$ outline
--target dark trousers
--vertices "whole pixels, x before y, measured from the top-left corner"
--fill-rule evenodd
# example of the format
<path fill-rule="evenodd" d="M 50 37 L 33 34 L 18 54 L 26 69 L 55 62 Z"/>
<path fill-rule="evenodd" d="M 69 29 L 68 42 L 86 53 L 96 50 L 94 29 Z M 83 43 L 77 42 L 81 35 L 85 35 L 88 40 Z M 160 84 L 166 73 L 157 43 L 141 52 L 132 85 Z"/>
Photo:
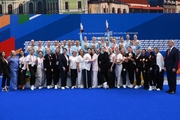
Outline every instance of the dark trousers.
<path fill-rule="evenodd" d="M 115 87 L 115 66 L 114 64 L 112 71 L 109 71 L 109 88 L 111 88 Z M 110 67 L 112 64 L 111 62 Z"/>
<path fill-rule="evenodd" d="M 29 67 L 29 72 L 31 73 L 30 84 L 31 85 L 35 85 L 36 75 L 35 77 L 36 70 L 36 66 L 33 66 L 33 68 L 30 64 Z"/>
<path fill-rule="evenodd" d="M 134 65 L 130 66 L 128 66 L 128 71 L 130 83 L 133 84 L 134 82 Z"/>
<path fill-rule="evenodd" d="M 100 73 L 99 71 L 100 75 L 100 83 L 108 82 L 107 83 L 109 86 L 109 81 L 108 72 L 108 68 L 101 68 Z"/>
<path fill-rule="evenodd" d="M 163 69 L 160 73 L 158 68 L 156 72 L 156 76 L 157 88 L 158 88 L 162 90 L 163 89 L 164 75 L 164 71 Z"/>
<path fill-rule="evenodd" d="M 167 68 L 167 77 L 169 89 L 170 91 L 174 91 L 175 93 L 176 89 L 176 84 L 177 80 L 176 82 L 177 77 L 176 79 L 177 75 L 176 77 L 176 72 L 172 72 L 172 70 L 168 70 Z"/>
<path fill-rule="evenodd" d="M 6 86 L 10 86 L 10 78 L 11 80 L 9 73 L 5 73 L 3 74 L 2 83 L 2 88 L 6 87 L 5 86 L 6 83 Z M 7 80 L 7 81 L 6 82 L 6 80 Z"/>
<path fill-rule="evenodd" d="M 52 73 L 51 68 L 47 68 L 46 75 L 47 82 L 47 86 L 51 85 L 52 83 L 53 71 Z"/>
<path fill-rule="evenodd" d="M 125 68 L 123 68 L 121 73 L 123 80 L 123 85 L 126 85 L 126 79 L 127 69 Z"/>
<path fill-rule="evenodd" d="M 151 87 L 152 85 L 155 86 L 156 86 L 155 72 L 155 70 L 153 68 L 150 72 L 149 70 L 148 76 L 148 80 Z"/>
<path fill-rule="evenodd" d="M 59 66 L 57 64 L 54 68 L 54 69 L 53 73 L 54 71 L 53 77 L 54 81 L 54 85 L 57 85 L 59 83 L 60 71 Z"/>
<path fill-rule="evenodd" d="M 146 70 L 146 73 L 143 69 L 143 73 L 144 85 L 144 89 L 148 89 L 148 74 Z"/>
<path fill-rule="evenodd" d="M 72 86 L 75 86 L 76 84 L 77 73 L 77 69 L 71 69 L 71 82 Z"/>
<path fill-rule="evenodd" d="M 65 72 L 62 68 L 60 71 L 61 79 L 61 87 L 65 87 L 67 82 L 67 76 L 68 70 L 66 68 Z"/>
<path fill-rule="evenodd" d="M 85 70 L 86 69 L 82 70 L 83 78 L 84 89 L 85 88 L 90 88 L 92 86 L 91 83 L 91 71 Z"/>
<path fill-rule="evenodd" d="M 139 85 L 137 86 L 141 85 L 141 69 L 138 69 L 138 73 L 136 70 L 135 74 L 136 72 L 136 85 Z"/>
<path fill-rule="evenodd" d="M 102 85 L 103 83 L 101 79 L 102 78 L 99 70 L 98 72 L 98 85 Z"/>
<path fill-rule="evenodd" d="M 18 73 L 18 85 L 22 85 L 20 86 L 25 85 L 25 80 L 26 76 L 25 78 L 26 74 L 26 70 L 21 70 L 23 69 L 19 68 Z M 21 73 L 21 71 L 22 71 L 22 72 Z"/>

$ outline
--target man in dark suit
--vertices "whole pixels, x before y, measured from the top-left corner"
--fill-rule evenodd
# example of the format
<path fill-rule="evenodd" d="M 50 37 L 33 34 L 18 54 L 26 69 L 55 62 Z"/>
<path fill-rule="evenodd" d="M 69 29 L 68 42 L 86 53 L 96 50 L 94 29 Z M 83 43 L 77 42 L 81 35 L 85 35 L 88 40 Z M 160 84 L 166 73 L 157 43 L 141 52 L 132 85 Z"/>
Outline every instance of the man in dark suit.
<path fill-rule="evenodd" d="M 167 75 L 169 90 L 167 92 L 171 94 L 174 94 L 176 91 L 176 73 L 178 69 L 179 55 L 179 51 L 178 49 L 174 47 L 174 42 L 175 41 L 172 40 L 168 41 L 168 43 L 169 48 L 166 52 L 165 61 L 165 70 L 167 71 Z"/>
<path fill-rule="evenodd" d="M 59 57 L 59 66 L 61 78 L 61 90 L 62 88 L 64 91 L 65 87 L 68 88 L 70 87 L 66 86 L 67 78 L 67 74 L 69 70 L 69 61 L 68 63 L 69 59 L 69 56 L 67 54 L 67 49 L 65 48 L 64 47 L 63 52 Z"/>

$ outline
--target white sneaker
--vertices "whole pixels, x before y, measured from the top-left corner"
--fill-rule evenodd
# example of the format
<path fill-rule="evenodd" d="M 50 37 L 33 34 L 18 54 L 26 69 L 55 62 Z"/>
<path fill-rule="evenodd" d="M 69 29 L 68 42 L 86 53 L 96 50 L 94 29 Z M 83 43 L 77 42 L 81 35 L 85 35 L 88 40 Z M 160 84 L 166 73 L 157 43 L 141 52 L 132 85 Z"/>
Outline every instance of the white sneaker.
<path fill-rule="evenodd" d="M 66 88 L 69 88 L 67 85 Z"/>
<path fill-rule="evenodd" d="M 126 88 L 126 85 L 123 85 L 123 88 Z"/>
<path fill-rule="evenodd" d="M 103 86 L 104 85 L 99 85 L 98 88 L 102 88 Z"/>
<path fill-rule="evenodd" d="M 40 86 L 39 85 L 39 89 L 42 89 L 44 87 Z"/>
<path fill-rule="evenodd" d="M 34 90 L 34 86 L 33 85 L 29 88 L 32 90 Z"/>
<path fill-rule="evenodd" d="M 156 89 L 157 91 L 161 91 L 161 89 L 159 88 Z"/>
<path fill-rule="evenodd" d="M 57 86 L 58 88 L 62 88 L 58 85 Z"/>
<path fill-rule="evenodd" d="M 129 88 L 133 88 L 133 85 L 131 84 L 130 83 Z"/>
<path fill-rule="evenodd" d="M 82 85 L 80 85 L 80 88 L 84 88 L 84 86 Z"/>
<path fill-rule="evenodd" d="M 58 89 L 58 87 L 59 86 L 55 85 L 54 89 Z"/>
<path fill-rule="evenodd" d="M 62 90 L 66 89 L 64 88 L 66 87 L 61 87 Z"/>
<path fill-rule="evenodd" d="M 51 86 L 50 84 L 50 88 L 53 88 L 52 84 Z"/>
<path fill-rule="evenodd" d="M 151 85 L 149 88 L 149 91 L 152 91 L 153 89 Z"/>
<path fill-rule="evenodd" d="M 118 86 L 117 84 L 117 88 L 120 88 L 119 84 Z"/>
<path fill-rule="evenodd" d="M 47 89 L 50 89 L 52 87 L 48 86 L 47 85 Z"/>
<path fill-rule="evenodd" d="M 71 89 L 74 89 L 76 87 L 72 86 Z"/>

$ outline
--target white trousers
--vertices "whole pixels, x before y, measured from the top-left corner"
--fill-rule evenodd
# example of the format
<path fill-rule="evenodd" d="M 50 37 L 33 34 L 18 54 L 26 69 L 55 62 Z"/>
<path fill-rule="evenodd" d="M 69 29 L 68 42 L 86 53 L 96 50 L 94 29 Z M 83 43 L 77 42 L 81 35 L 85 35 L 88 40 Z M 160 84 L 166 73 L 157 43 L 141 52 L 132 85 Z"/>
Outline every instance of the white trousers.
<path fill-rule="evenodd" d="M 40 68 L 37 68 L 37 78 L 38 84 L 39 86 L 43 86 L 44 84 L 44 78 L 45 78 L 44 74 L 44 70 Z"/>
<path fill-rule="evenodd" d="M 98 71 L 92 71 L 92 86 L 93 88 L 97 88 L 98 84 Z"/>
<path fill-rule="evenodd" d="M 82 84 L 82 70 L 81 68 L 79 73 L 77 70 L 78 75 L 77 80 L 77 86 L 81 86 Z"/>
<path fill-rule="evenodd" d="M 117 82 L 117 86 L 120 86 L 121 82 L 121 74 L 122 68 L 122 64 L 116 64 L 115 73 Z"/>

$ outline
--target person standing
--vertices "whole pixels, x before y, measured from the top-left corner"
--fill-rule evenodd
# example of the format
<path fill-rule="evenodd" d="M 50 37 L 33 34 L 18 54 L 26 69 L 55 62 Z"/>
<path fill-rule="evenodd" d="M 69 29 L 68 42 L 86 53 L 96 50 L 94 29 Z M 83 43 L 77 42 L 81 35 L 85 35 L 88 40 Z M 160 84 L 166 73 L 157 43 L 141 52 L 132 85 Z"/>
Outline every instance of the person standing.
<path fill-rule="evenodd" d="M 98 84 L 98 56 L 95 51 L 95 49 L 92 49 L 92 60 L 91 58 L 92 66 L 92 88 L 97 88 Z"/>
<path fill-rule="evenodd" d="M 141 58 L 142 66 L 142 71 L 144 82 L 144 89 L 148 89 L 148 62 L 149 60 L 147 54 L 146 56 L 146 51 L 144 48 L 142 51 L 142 60 Z"/>
<path fill-rule="evenodd" d="M 8 92 L 9 91 L 10 81 L 11 78 L 9 72 L 10 74 L 10 69 L 8 63 L 8 61 L 7 61 L 5 52 L 1 52 L 0 55 L 0 66 L 1 64 L 0 71 L 1 71 L 3 76 L 2 81 L 2 91 L 4 91 Z"/>
<path fill-rule="evenodd" d="M 71 89 L 74 89 L 76 86 L 77 70 L 77 60 L 76 53 L 77 55 L 76 50 L 73 50 L 72 52 L 72 56 L 69 57 L 70 67 L 69 65 L 69 70 L 71 74 L 71 87 L 72 85 Z"/>
<path fill-rule="evenodd" d="M 39 53 L 39 56 L 36 61 L 37 66 L 37 70 L 36 73 L 39 87 L 39 89 L 42 89 L 44 85 L 44 78 L 45 80 L 44 73 L 44 66 L 43 62 L 44 62 L 43 52 L 41 51 L 39 51 L 38 55 Z"/>
<path fill-rule="evenodd" d="M 127 86 L 130 88 L 133 88 L 134 80 L 134 73 L 135 69 L 134 71 L 135 65 L 134 66 L 135 59 L 135 55 L 131 47 L 129 45 L 128 50 L 128 55 L 127 53 L 128 61 L 128 72 L 130 83 L 131 84 Z"/>
<path fill-rule="evenodd" d="M 151 47 L 148 47 L 149 59 L 149 63 L 148 74 L 148 78 L 150 79 L 148 79 L 150 86 L 149 87 L 149 91 L 155 90 L 156 88 L 156 81 L 155 76 L 156 62 L 156 57 L 154 52 L 153 52 Z"/>
<path fill-rule="evenodd" d="M 24 51 L 22 50 L 20 51 L 19 64 L 18 77 L 18 84 L 20 89 L 24 90 L 25 88 L 24 84 L 25 86 L 25 77 L 26 69 L 25 65 L 26 66 L 25 56 L 24 55 Z M 25 67 L 25 69 L 23 68 Z"/>
<path fill-rule="evenodd" d="M 163 89 L 164 75 L 164 59 L 161 53 L 160 53 L 158 48 L 156 47 L 155 46 L 154 50 L 156 54 L 156 80 L 157 84 L 156 88 L 158 88 L 155 90 L 159 91 Z"/>
<path fill-rule="evenodd" d="M 116 53 L 115 58 L 113 64 L 116 64 L 115 73 L 117 82 L 116 83 L 117 88 L 120 88 L 121 77 L 122 67 L 123 56 L 122 55 L 120 52 L 119 47 L 116 47 L 115 49 Z"/>
<path fill-rule="evenodd" d="M 113 88 L 115 85 L 115 64 L 113 64 L 115 56 L 114 51 L 111 49 L 113 48 L 109 48 L 109 53 L 110 65 L 109 78 L 109 88 Z"/>
<path fill-rule="evenodd" d="M 83 65 L 84 68 L 82 72 L 83 74 L 84 88 L 89 88 L 90 90 L 92 86 L 91 85 L 91 60 L 90 62 L 91 58 L 91 50 L 92 49 L 88 48 L 88 53 L 85 54 L 83 58 L 84 60 L 84 67 Z"/>
<path fill-rule="evenodd" d="M 109 83 L 108 73 L 108 69 L 110 64 L 109 56 L 107 52 L 105 47 L 103 45 L 102 48 L 102 53 L 99 55 L 98 60 L 98 67 L 100 68 L 98 68 L 100 75 L 100 80 L 101 82 L 99 83 L 103 83 L 103 87 L 106 89 L 108 87 Z"/>
<path fill-rule="evenodd" d="M 54 84 L 54 86 L 55 84 L 54 89 L 56 89 L 60 88 L 59 83 L 60 74 L 59 63 L 60 50 L 61 49 L 57 48 L 56 47 L 55 54 L 53 54 L 53 59 L 54 61 L 53 66 L 54 72 L 53 76 Z"/>
<path fill-rule="evenodd" d="M 32 49 L 31 48 L 30 53 L 26 58 L 26 63 L 27 71 L 30 72 L 31 76 L 30 81 L 30 89 L 33 90 L 37 88 L 33 85 L 35 85 L 36 75 L 35 75 L 37 67 L 36 64 L 36 59 L 37 59 L 35 55 L 34 54 L 34 49 Z"/>
<path fill-rule="evenodd" d="M 176 73 L 178 69 L 179 57 L 179 50 L 175 47 L 174 46 L 174 42 L 173 40 L 169 40 L 168 43 L 169 48 L 166 52 L 165 59 L 165 69 L 167 72 L 167 77 L 169 89 L 167 92 L 170 94 L 175 94 L 176 90 L 176 88 L 177 80 L 176 82 L 177 77 L 177 73 Z"/>
<path fill-rule="evenodd" d="M 53 67 L 53 63 L 54 61 L 51 53 L 52 53 L 50 49 L 47 49 L 47 53 L 44 58 L 44 63 L 43 61 L 44 65 L 44 70 L 46 74 L 47 82 L 47 89 L 48 89 L 52 88 L 52 84 L 53 72 L 54 72 Z"/>
<path fill-rule="evenodd" d="M 63 48 L 63 52 L 59 57 L 59 66 L 61 78 L 61 89 L 64 90 L 65 88 L 69 88 L 70 87 L 66 86 L 67 80 L 67 75 L 69 68 L 69 56 L 67 54 L 67 49 L 65 48 Z"/>
<path fill-rule="evenodd" d="M 13 50 L 12 50 L 9 57 L 8 56 L 8 60 L 7 58 L 10 68 L 11 81 L 13 90 L 17 90 L 18 84 L 17 85 L 18 79 L 18 73 L 19 63 L 19 59 L 16 55 L 16 52 Z"/>
<path fill-rule="evenodd" d="M 121 72 L 123 80 L 123 88 L 126 88 L 126 79 L 127 71 L 128 67 L 127 69 L 128 65 L 128 60 L 125 48 L 122 48 L 121 51 L 122 57 L 123 55 L 122 66 L 122 72 Z"/>
<path fill-rule="evenodd" d="M 77 58 L 77 65 L 78 77 L 78 81 L 77 82 L 78 88 L 83 88 L 82 79 L 82 70 L 84 69 L 83 65 L 84 61 L 83 56 L 84 56 L 84 52 L 82 48 L 81 50 L 80 48 L 79 55 Z"/>

